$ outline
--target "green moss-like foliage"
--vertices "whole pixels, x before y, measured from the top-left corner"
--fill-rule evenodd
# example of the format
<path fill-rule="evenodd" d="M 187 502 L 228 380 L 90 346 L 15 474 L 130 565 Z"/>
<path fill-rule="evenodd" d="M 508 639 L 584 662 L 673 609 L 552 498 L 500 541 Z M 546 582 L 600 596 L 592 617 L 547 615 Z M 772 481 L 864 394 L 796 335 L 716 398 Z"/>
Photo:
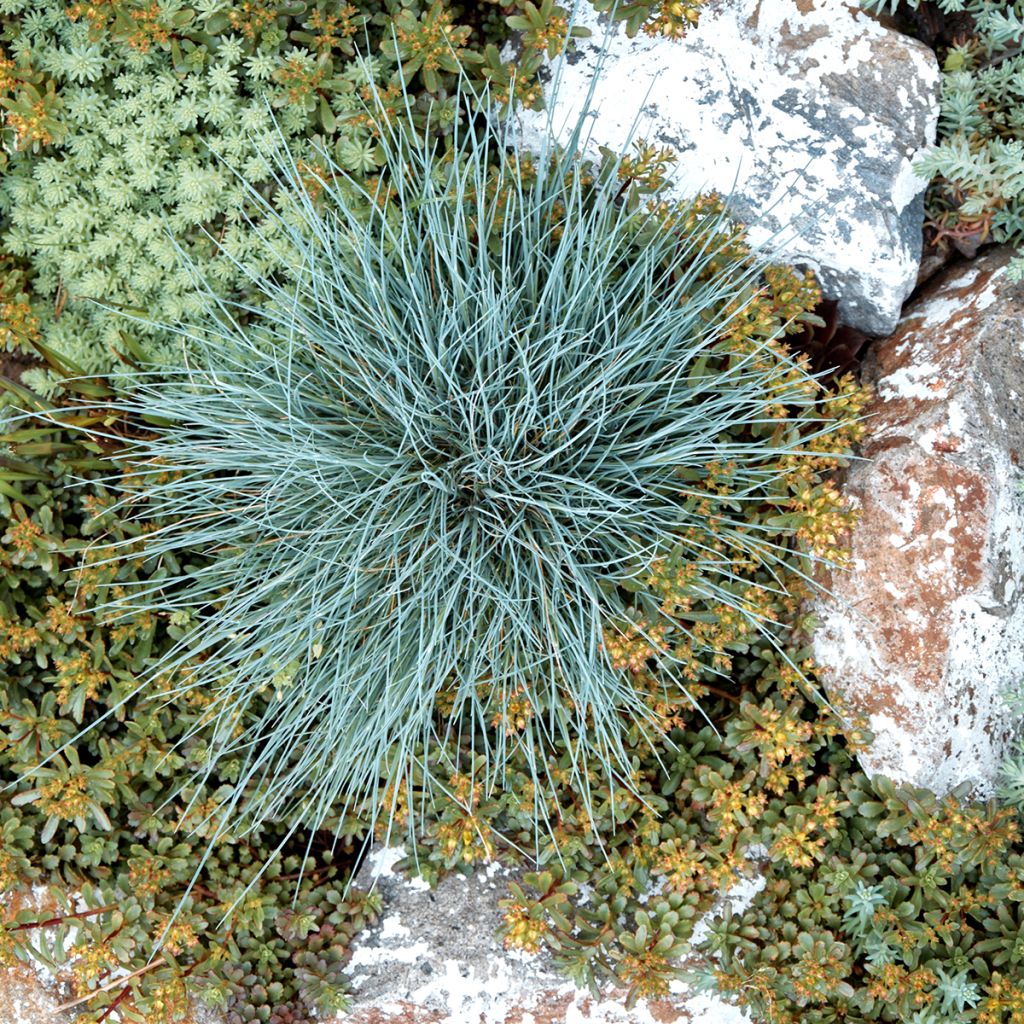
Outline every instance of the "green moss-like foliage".
<path fill-rule="evenodd" d="M 516 89 L 518 98 L 536 104 L 541 94 L 531 77 L 544 53 L 558 52 L 567 30 L 565 11 L 548 0 L 539 9 L 525 0 L 510 5 L 376 2 L 345 4 L 262 0 L 143 3 L 139 0 L 3 0 L 0 4 L 0 130 L 4 144 L 0 207 L 0 255 L 20 260 L 30 291 L 8 310 L 1 307 L 0 343 L 9 348 L 37 337 L 91 373 L 113 368 L 129 334 L 156 360 L 174 350 L 166 333 L 121 319 L 89 299 L 165 324 L 197 313 L 193 284 L 176 255 L 178 245 L 223 295 L 241 297 L 249 274 L 287 273 L 286 261 L 271 248 L 258 246 L 243 219 L 247 186 L 269 188 L 270 170 L 262 155 L 283 139 L 298 160 L 315 162 L 314 145 L 323 145 L 343 168 L 363 178 L 375 174 L 383 159 L 360 103 L 372 84 L 394 101 L 403 82 L 414 99 L 432 96 L 440 129 L 458 115 L 448 95 L 459 65 L 507 90 L 512 67 L 502 63 L 493 44 L 513 27 L 528 26 Z"/>
<path fill-rule="evenodd" d="M 201 787 L 180 791 L 179 776 L 205 760 L 201 741 L 179 743 L 204 712 L 200 694 L 177 702 L 141 696 L 121 704 L 141 675 L 179 635 L 181 622 L 158 611 L 118 626 L 105 626 L 94 614 L 95 605 L 169 569 L 141 556 L 115 570 L 97 564 L 92 547 L 98 537 L 137 541 L 141 530 L 110 513 L 111 495 L 95 477 L 111 467 L 92 444 L 37 422 L 15 437 L 17 455 L 5 445 L 0 460 L 0 696 L 0 785 L 10 786 L 0 807 L 0 892 L 4 893 L 0 962 L 32 956 L 71 982 L 76 997 L 88 997 L 85 1020 L 107 1020 L 115 1007 L 122 1020 L 156 1022 L 182 1019 L 196 995 L 221 1008 L 229 1024 L 255 1020 L 304 1021 L 342 1005 L 346 986 L 342 971 L 350 936 L 376 912 L 376 898 L 346 890 L 359 826 L 337 844 L 331 834 L 285 841 L 288 833 L 272 826 L 220 842 L 204 861 L 210 834 L 204 820 L 219 788 L 233 786 L 232 766 L 226 764 Z M 112 971 L 132 976 L 124 985 L 109 984 Z M 26 891 L 32 886 L 48 887 L 42 903 Z M 90 724 L 91 729 L 59 754 L 54 752 Z M 238 904 L 229 922 L 222 918 L 231 904 Z M 72 476 L 94 480 L 77 486 Z"/>
<path fill-rule="evenodd" d="M 1024 247 L 1024 53 L 1024 4 L 1019 0 L 936 0 L 936 6 L 945 13 L 965 12 L 974 28 L 961 42 L 940 53 L 943 73 L 938 144 L 916 163 L 919 173 L 937 179 L 927 197 L 927 214 L 939 240 L 951 240 L 967 252 L 990 240 Z M 897 9 L 901 0 L 863 0 L 864 6 L 874 10 Z M 1011 262 L 1008 273 L 1024 279 L 1024 255 Z M 910 9 L 918 9 L 919 0 L 902 0 Z"/>

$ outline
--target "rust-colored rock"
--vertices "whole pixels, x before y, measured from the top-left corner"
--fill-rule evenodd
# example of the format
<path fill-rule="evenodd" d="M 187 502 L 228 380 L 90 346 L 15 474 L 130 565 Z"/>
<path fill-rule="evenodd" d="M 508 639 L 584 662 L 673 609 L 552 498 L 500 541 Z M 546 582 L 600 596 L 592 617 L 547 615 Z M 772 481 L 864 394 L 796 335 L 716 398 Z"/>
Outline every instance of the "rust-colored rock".
<path fill-rule="evenodd" d="M 851 468 L 844 490 L 863 513 L 852 539 L 853 571 L 831 577 L 832 600 L 820 601 L 815 650 L 829 687 L 867 717 L 877 738 L 863 762 L 868 770 L 943 791 L 969 780 L 979 795 L 990 792 L 1007 737 L 1007 713 L 1001 694 L 1024 677 L 1024 502 L 1018 492 L 1019 466 L 1024 444 L 1024 286 L 1010 283 L 1003 272 L 1010 253 L 1002 248 L 939 276 L 905 314 L 893 336 L 878 344 L 865 363 L 865 379 L 875 390 L 863 459 Z"/>

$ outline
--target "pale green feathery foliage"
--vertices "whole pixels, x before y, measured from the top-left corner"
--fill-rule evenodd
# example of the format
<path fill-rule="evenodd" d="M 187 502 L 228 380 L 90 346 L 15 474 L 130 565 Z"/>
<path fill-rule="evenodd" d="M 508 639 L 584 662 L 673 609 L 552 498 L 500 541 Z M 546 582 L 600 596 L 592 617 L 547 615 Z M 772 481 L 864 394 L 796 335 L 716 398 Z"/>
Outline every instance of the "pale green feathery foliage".
<path fill-rule="evenodd" d="M 220 294 L 254 301 L 245 291 L 248 278 L 288 271 L 288 257 L 256 238 L 244 215 L 250 185 L 267 194 L 273 175 L 263 155 L 282 137 L 295 159 L 312 161 L 319 146 L 356 178 L 374 174 L 383 164 L 370 125 L 361 119 L 361 91 L 376 85 L 395 96 L 399 80 L 415 98 L 432 98 L 438 131 L 447 131 L 456 109 L 447 92 L 460 61 L 500 82 L 507 72 L 489 41 L 502 39 L 523 9 L 523 0 L 490 9 L 451 7 L 440 0 L 362 0 L 358 3 L 201 0 L 70 2 L 66 0 L 0 0 L 0 286 L 8 257 L 23 264 L 40 341 L 92 373 L 118 366 L 127 332 L 157 360 L 173 351 L 168 334 L 145 324 L 130 325 L 110 311 L 120 307 L 162 322 L 193 318 L 199 310 L 189 276 L 178 262 L 167 229 Z M 537 10 L 527 3 L 540 35 L 522 58 L 532 69 L 565 38 L 564 9 L 548 0 Z M 0 325 L 0 344 L 28 346 L 24 338 Z M 43 372 L 33 369 L 28 378 L 47 391 Z M 267 220 L 262 233 L 279 230 Z"/>

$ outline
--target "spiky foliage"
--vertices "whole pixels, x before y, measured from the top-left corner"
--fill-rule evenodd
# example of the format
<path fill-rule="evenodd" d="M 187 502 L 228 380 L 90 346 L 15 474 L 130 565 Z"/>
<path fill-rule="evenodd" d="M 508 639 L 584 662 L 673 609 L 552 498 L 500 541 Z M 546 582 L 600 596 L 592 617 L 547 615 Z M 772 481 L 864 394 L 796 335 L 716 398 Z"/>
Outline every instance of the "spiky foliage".
<path fill-rule="evenodd" d="M 345 839 L 306 835 L 283 847 L 287 830 L 271 827 L 249 833 L 243 843 L 226 836 L 195 874 L 209 843 L 201 809 L 234 780 L 229 764 L 208 779 L 208 788 L 179 792 L 179 776 L 204 759 L 203 746 L 180 741 L 204 713 L 201 693 L 170 704 L 145 693 L 123 700 L 180 634 L 180 621 L 155 609 L 113 627 L 95 614 L 96 606 L 165 568 L 141 555 L 115 569 L 98 565 L 89 553 L 96 536 L 136 543 L 141 529 L 111 512 L 112 496 L 97 478 L 110 468 L 98 443 L 36 420 L 3 437 L 0 460 L 0 785 L 4 787 L 0 807 L 0 962 L 32 958 L 68 981 L 84 1022 L 117 1019 L 155 1024 L 180 1019 L 196 994 L 222 1009 L 226 1020 L 308 1019 L 337 1007 L 347 986 L 340 970 L 350 937 L 376 912 L 376 897 L 346 891 L 362 825 L 352 820 Z M 229 924 L 223 920 L 225 907 L 239 903 Z M 92 727 L 57 754 L 85 726 Z"/>
<path fill-rule="evenodd" d="M 934 0 L 939 12 L 965 14 L 971 28 L 939 51 L 943 69 L 939 143 L 918 161 L 915 168 L 922 174 L 937 179 L 926 201 L 929 218 L 939 240 L 948 239 L 970 255 L 979 244 L 992 240 L 1024 247 L 1024 54 L 1024 4 L 1019 0 Z M 894 10 L 902 5 L 917 10 L 921 0 L 862 0 L 864 6 L 876 10 Z M 1024 278 L 1024 256 L 1012 260 L 1008 273 Z"/>
<path fill-rule="evenodd" d="M 544 753 L 558 747 L 591 808 L 590 764 L 598 763 L 605 779 L 631 771 L 621 735 L 637 723 L 653 730 L 729 663 L 729 648 L 770 627 L 786 596 L 780 570 L 832 555 L 848 515 L 820 477 L 846 450 L 839 407 L 777 341 L 819 297 L 811 282 L 752 258 L 716 200 L 676 208 L 643 200 L 623 161 L 612 160 L 596 175 L 563 152 L 504 163 L 509 123 L 493 120 L 481 134 L 456 133 L 454 149 L 438 160 L 429 133 L 417 140 L 411 116 L 403 126 L 380 125 L 380 144 L 394 174 L 371 193 L 322 154 L 327 170 L 310 191 L 292 161 L 284 166 L 274 202 L 259 211 L 293 252 L 294 287 L 254 276 L 265 297 L 258 308 L 205 297 L 211 316 L 182 337 L 203 342 L 195 363 L 121 374 L 112 410 L 156 427 L 126 448 L 122 500 L 141 521 L 165 521 L 144 535 L 147 557 L 203 550 L 211 560 L 158 586 L 134 591 L 135 607 L 170 609 L 193 624 L 159 669 L 176 699 L 203 692 L 209 765 L 236 764 L 239 782 L 223 813 L 318 824 L 339 799 L 356 799 L 383 782 L 386 815 L 393 809 L 397 784 L 468 771 L 489 795 L 502 784 L 511 753 L 526 750 L 539 813 L 549 773 Z"/>
<path fill-rule="evenodd" d="M 459 114 L 449 96 L 457 60 L 472 74 L 509 90 L 512 70 L 494 48 L 522 18 L 530 21 L 515 88 L 521 100 L 538 103 L 541 92 L 532 79 L 544 53 L 557 52 L 566 40 L 566 11 L 549 0 L 538 9 L 527 0 L 498 5 L 388 0 L 348 3 L 206 0 L 202 2 L 133 0 L 1 0 L 0 10 L 0 261 L 14 255 L 29 269 L 28 315 L 44 342 L 93 373 L 114 367 L 129 335 L 155 358 L 168 355 L 166 336 L 120 318 L 90 299 L 166 321 L 196 314 L 192 284 L 177 262 L 167 228 L 223 296 L 242 297 L 248 280 L 236 263 L 257 274 L 288 273 L 278 253 L 261 245 L 240 215 L 248 206 L 246 186 L 269 187 L 271 170 L 261 155 L 279 131 L 297 160 L 313 161 L 316 144 L 329 149 L 334 160 L 356 176 L 373 176 L 383 161 L 370 123 L 362 115 L 361 94 L 375 85 L 393 101 L 403 81 L 411 96 L 434 99 L 439 130 Z M 20 319 L 0 323 L 0 345 L 29 345 Z M 29 378 L 44 391 L 48 378 L 36 371 Z M 219 159 L 227 158 L 240 177 L 228 173 Z"/>

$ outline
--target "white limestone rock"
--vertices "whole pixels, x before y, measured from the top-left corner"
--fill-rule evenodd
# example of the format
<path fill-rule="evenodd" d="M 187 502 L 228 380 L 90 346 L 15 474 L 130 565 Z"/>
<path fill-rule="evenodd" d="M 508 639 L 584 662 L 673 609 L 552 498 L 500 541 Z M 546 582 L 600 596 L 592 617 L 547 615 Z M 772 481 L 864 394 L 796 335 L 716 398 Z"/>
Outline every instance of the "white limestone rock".
<path fill-rule="evenodd" d="M 355 883 L 362 888 L 378 885 L 384 904 L 380 923 L 355 938 L 348 970 L 353 991 L 353 1008 L 337 1020 L 342 1024 L 590 1024 L 750 1024 L 746 1013 L 711 995 L 699 994 L 674 981 L 669 998 L 641 1001 L 630 1010 L 624 1006 L 624 993 L 607 987 L 598 999 L 569 982 L 548 955 L 504 950 L 496 934 L 502 920 L 498 901 L 507 894 L 510 871 L 495 863 L 478 869 L 471 876 L 449 875 L 433 891 L 420 881 L 407 879 L 392 869 L 405 852 L 399 848 L 376 848 L 364 864 Z M 764 877 L 758 874 L 741 880 L 726 897 L 736 912 L 744 911 L 764 884 Z M 703 921 L 697 922 L 697 932 L 707 929 Z"/>
<path fill-rule="evenodd" d="M 938 109 L 938 70 L 933 53 L 922 44 L 888 29 L 864 13 L 837 0 L 711 0 L 698 25 L 681 41 L 639 35 L 631 40 L 597 16 L 586 1 L 575 5 L 575 23 L 594 32 L 567 57 L 558 59 L 547 69 L 559 82 L 550 111 L 522 113 L 522 144 L 536 151 L 548 130 L 564 140 L 584 105 L 597 65 L 601 69 L 591 102 L 589 155 L 596 156 L 599 144 L 620 150 L 631 135 L 674 148 L 679 157 L 672 190 L 681 197 L 712 189 L 730 196 L 737 216 L 749 224 L 752 242 L 768 245 L 789 261 L 815 267 L 828 298 L 839 298 L 842 322 L 874 334 L 890 333 L 914 284 L 920 255 L 924 181 L 911 169 L 915 157 L 934 140 Z"/>

